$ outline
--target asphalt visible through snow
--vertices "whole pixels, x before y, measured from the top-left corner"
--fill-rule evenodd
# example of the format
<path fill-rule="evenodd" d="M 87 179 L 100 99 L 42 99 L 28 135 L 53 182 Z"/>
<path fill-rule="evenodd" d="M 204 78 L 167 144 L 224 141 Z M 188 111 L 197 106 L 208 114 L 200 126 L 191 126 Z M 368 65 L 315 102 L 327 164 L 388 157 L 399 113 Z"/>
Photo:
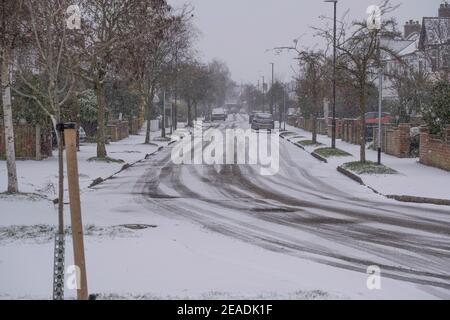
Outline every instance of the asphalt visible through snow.
<path fill-rule="evenodd" d="M 323 164 L 286 141 L 280 140 L 280 172 L 273 176 L 262 176 L 253 165 L 175 165 L 171 160 L 171 148 L 167 148 L 145 162 L 146 172 L 135 185 L 135 190 L 153 212 L 176 219 L 186 219 L 207 229 L 266 249 L 344 269 L 366 273 L 368 266 L 376 265 L 381 268 L 383 276 L 416 284 L 443 298 L 450 298 L 450 209 L 446 207 L 411 205 L 393 201 L 374 194 L 333 171 L 321 171 Z M 231 117 L 225 122 L 216 123 L 214 127 L 220 130 L 249 127 L 246 117 L 239 116 L 234 122 Z"/>

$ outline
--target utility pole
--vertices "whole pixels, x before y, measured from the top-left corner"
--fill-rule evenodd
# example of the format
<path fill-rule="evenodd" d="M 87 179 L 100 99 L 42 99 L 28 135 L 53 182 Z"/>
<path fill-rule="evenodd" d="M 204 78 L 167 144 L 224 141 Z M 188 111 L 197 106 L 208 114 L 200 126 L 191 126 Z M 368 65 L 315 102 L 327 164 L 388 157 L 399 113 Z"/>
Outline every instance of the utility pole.
<path fill-rule="evenodd" d="M 379 30 L 378 41 L 378 48 L 379 68 L 378 72 L 379 82 L 379 100 L 378 121 L 378 130 L 377 144 L 378 146 L 377 151 L 378 153 L 377 162 L 380 166 L 381 162 L 382 144 L 381 145 L 382 133 L 382 111 L 383 89 L 383 67 L 381 59 L 382 59 L 381 52 L 381 29 Z"/>
<path fill-rule="evenodd" d="M 175 83 L 174 87 L 175 105 L 172 105 L 172 125 L 173 129 L 171 130 L 177 130 L 177 126 L 178 112 L 177 111 L 178 87 L 178 46 L 176 46 L 175 53 L 175 77 L 174 81 Z"/>
<path fill-rule="evenodd" d="M 162 132 L 162 138 L 165 138 L 166 136 L 166 92 L 164 88 L 163 94 L 163 98 L 162 115 L 162 129 L 161 134 Z"/>
<path fill-rule="evenodd" d="M 170 116 L 170 134 L 172 137 L 173 133 L 173 101 L 171 101 Z"/>
<path fill-rule="evenodd" d="M 283 108 L 284 124 L 284 132 L 286 129 L 286 89 L 284 84 L 283 87 Z M 281 109 L 280 112 L 280 131 L 281 129 L 281 124 L 282 120 L 281 113 Z"/>
<path fill-rule="evenodd" d="M 271 88 L 271 99 L 270 112 L 273 116 L 274 112 L 274 63 L 270 63 L 272 67 L 272 71 Z"/>
<path fill-rule="evenodd" d="M 332 120 L 332 148 L 335 149 L 336 147 L 336 57 L 337 39 L 336 41 L 337 35 L 337 4 L 338 0 L 327 0 L 324 2 L 332 2 L 334 5 L 334 16 L 333 23 L 334 21 L 333 37 L 333 93 Z"/>
<path fill-rule="evenodd" d="M 79 178 L 77 156 L 77 151 L 76 134 L 77 128 L 76 123 L 59 124 L 63 131 L 64 129 L 64 139 L 66 150 L 67 164 L 68 182 L 71 217 L 71 223 L 73 243 L 74 259 L 76 268 L 77 288 L 77 296 L 78 300 L 88 300 L 88 293 L 86 269 L 84 246 L 83 231 L 79 183 Z"/>
<path fill-rule="evenodd" d="M 265 112 L 265 89 L 266 85 L 265 82 L 265 78 L 266 77 L 262 76 L 262 80 L 263 80 L 262 84 L 263 98 L 263 110 L 261 111 Z"/>

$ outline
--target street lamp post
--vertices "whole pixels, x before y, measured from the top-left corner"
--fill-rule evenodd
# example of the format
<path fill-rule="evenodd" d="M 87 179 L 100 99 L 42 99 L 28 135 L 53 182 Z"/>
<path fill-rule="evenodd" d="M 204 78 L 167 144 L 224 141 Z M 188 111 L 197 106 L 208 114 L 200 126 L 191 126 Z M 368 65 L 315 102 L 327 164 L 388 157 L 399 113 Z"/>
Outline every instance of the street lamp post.
<path fill-rule="evenodd" d="M 271 99 L 270 112 L 273 116 L 274 110 L 274 88 L 273 90 L 274 82 L 274 63 L 270 63 L 272 67 L 272 71 L 271 86 Z"/>
<path fill-rule="evenodd" d="M 382 133 L 382 111 L 383 89 L 383 68 L 381 58 L 382 58 L 381 53 L 381 32 L 379 32 L 378 41 L 378 49 L 379 67 L 378 71 L 379 83 L 379 99 L 378 120 L 378 129 L 377 146 L 377 150 L 378 154 L 377 161 L 380 166 L 381 163 L 381 159 L 382 147 L 381 143 Z"/>
<path fill-rule="evenodd" d="M 381 162 L 382 140 L 381 142 L 382 134 L 382 113 L 383 91 L 383 73 L 384 73 L 382 61 L 381 49 L 381 45 L 382 17 L 382 12 L 378 6 L 370 6 L 367 11 L 369 17 L 367 21 L 367 25 L 368 29 L 376 33 L 378 45 L 378 57 L 379 63 L 378 68 L 378 72 L 379 88 L 378 86 L 379 94 L 378 124 L 377 148 L 378 154 L 378 160 L 377 162 L 380 166 Z"/>
<path fill-rule="evenodd" d="M 263 98 L 263 102 L 262 104 L 263 110 L 261 111 L 265 112 L 265 86 L 266 86 L 265 82 L 265 78 L 266 77 L 262 76 L 262 81 L 263 79 L 262 86 Z"/>
<path fill-rule="evenodd" d="M 337 4 L 338 0 L 325 0 L 325 2 L 329 2 L 334 4 L 334 17 L 333 21 L 334 25 L 333 32 L 333 96 L 332 117 L 333 115 L 332 124 L 332 148 L 335 149 L 336 147 L 336 48 L 337 20 Z"/>
<path fill-rule="evenodd" d="M 286 123 L 287 119 L 286 110 L 286 84 L 283 89 L 283 107 L 284 123 L 284 129 L 282 130 L 286 131 Z M 281 121 L 280 123 L 280 130 L 281 128 Z M 280 118 L 281 120 L 281 117 Z"/>

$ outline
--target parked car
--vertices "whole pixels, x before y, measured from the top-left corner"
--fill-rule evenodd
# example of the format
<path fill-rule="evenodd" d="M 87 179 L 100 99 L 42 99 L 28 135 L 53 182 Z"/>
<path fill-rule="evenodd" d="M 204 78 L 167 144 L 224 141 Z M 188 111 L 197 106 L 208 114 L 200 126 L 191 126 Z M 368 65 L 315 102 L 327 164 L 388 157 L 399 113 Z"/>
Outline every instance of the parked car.
<path fill-rule="evenodd" d="M 261 111 L 254 111 L 250 113 L 249 118 L 249 124 L 252 124 L 252 122 L 254 118 L 255 115 L 259 113 L 264 113 Z"/>
<path fill-rule="evenodd" d="M 367 125 L 374 124 L 378 124 L 379 119 L 379 115 L 378 112 L 368 112 L 370 113 L 366 113 L 365 117 L 366 123 Z M 385 113 L 387 112 L 383 113 L 382 114 L 381 122 L 384 124 L 389 123 L 392 121 L 392 117 L 390 113 Z"/>
<path fill-rule="evenodd" d="M 274 130 L 275 128 L 275 123 L 272 114 L 266 113 L 258 113 L 254 115 L 252 122 L 252 127 L 251 125 L 252 130 Z"/>
<path fill-rule="evenodd" d="M 373 128 L 377 127 L 379 123 L 379 113 L 377 112 L 370 112 L 365 114 L 366 128 L 366 137 L 367 141 L 372 141 L 374 140 L 373 133 Z M 382 124 L 387 124 L 391 123 L 393 119 L 390 113 L 383 112 L 381 120 Z"/>
<path fill-rule="evenodd" d="M 226 111 L 222 108 L 215 108 L 214 110 L 213 108 L 211 119 L 213 121 L 218 121 L 223 120 L 221 121 L 226 121 L 228 116 L 227 115 Z"/>
<path fill-rule="evenodd" d="M 78 130 L 79 137 L 79 141 L 82 142 L 84 142 L 85 141 L 87 136 L 86 137 L 86 133 L 83 127 L 80 126 Z"/>

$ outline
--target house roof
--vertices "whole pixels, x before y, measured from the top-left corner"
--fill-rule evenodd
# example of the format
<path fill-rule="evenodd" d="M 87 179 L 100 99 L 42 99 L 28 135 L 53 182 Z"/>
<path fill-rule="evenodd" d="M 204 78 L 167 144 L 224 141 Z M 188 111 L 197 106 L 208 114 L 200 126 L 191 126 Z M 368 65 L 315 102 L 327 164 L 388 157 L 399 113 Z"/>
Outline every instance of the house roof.
<path fill-rule="evenodd" d="M 432 46 L 445 44 L 450 43 L 450 18 L 444 17 L 424 17 L 423 19 L 421 35 L 420 34 L 419 48 L 423 49 L 428 46 Z"/>
<path fill-rule="evenodd" d="M 382 41 L 384 46 L 388 47 L 391 50 L 397 55 L 399 56 L 403 56 L 414 52 L 417 50 L 417 40 L 393 39 L 383 39 Z M 384 59 L 389 60 L 390 60 L 390 56 L 389 58 L 387 54 L 383 54 L 385 55 Z"/>

